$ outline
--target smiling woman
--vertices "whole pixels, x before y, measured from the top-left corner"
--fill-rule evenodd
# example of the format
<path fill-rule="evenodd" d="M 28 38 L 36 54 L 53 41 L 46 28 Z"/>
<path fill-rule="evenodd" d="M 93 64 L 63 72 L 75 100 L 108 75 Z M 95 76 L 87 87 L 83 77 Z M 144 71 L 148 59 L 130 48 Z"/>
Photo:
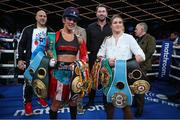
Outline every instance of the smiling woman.
<path fill-rule="evenodd" d="M 99 50 L 97 56 L 98 57 L 101 59 L 105 60 L 108 62 L 109 66 L 114 67 L 117 63 L 118 60 L 128 60 L 132 58 L 132 55 L 134 55 L 137 62 L 139 63 L 145 60 L 145 56 L 144 53 L 140 47 L 135 39 L 131 35 L 124 33 L 124 26 L 122 17 L 118 15 L 114 15 L 111 19 L 111 23 L 112 35 L 108 37 L 106 37 Z M 114 107 L 110 101 L 108 101 L 109 96 L 108 94 L 106 95 L 107 99 L 107 118 L 109 119 L 113 119 Z M 131 109 L 130 108 L 130 104 L 129 104 L 125 106 L 124 105 L 122 109 L 124 114 L 124 119 L 131 119 L 132 117 Z M 120 84 L 117 84 L 116 87 L 120 88 L 124 86 Z M 125 75 L 126 77 L 125 73 L 121 75 L 117 74 L 120 76 L 121 76 Z M 113 85 L 113 82 L 111 82 L 110 85 Z M 114 77 L 114 79 L 116 75 L 115 73 Z M 120 70 L 123 71 L 123 70 L 124 69 Z M 130 96 L 129 99 L 131 99 Z M 123 68 L 122 65 L 121 67 Z M 124 66 L 124 63 L 123 64 Z"/>
<path fill-rule="evenodd" d="M 55 119 L 59 118 L 57 113 L 58 109 L 63 107 L 64 105 L 68 104 L 70 108 L 70 111 L 71 119 L 76 119 L 77 109 L 77 99 L 79 99 L 81 94 L 77 94 L 80 92 L 75 92 L 73 91 L 74 89 L 77 85 L 79 78 L 82 79 L 81 77 L 82 75 L 78 77 L 78 81 L 77 79 L 72 79 L 73 75 L 74 76 L 72 67 L 75 63 L 79 63 L 74 61 L 78 60 L 77 59 L 76 55 L 77 57 L 78 50 L 80 54 L 78 58 L 84 62 L 81 63 L 86 64 L 86 55 L 87 57 L 86 51 L 86 47 L 85 43 L 81 37 L 82 36 L 77 37 L 74 32 L 74 30 L 76 26 L 76 24 L 79 19 L 79 12 L 76 8 L 72 7 L 67 7 L 64 11 L 62 20 L 64 25 L 63 28 L 56 32 L 56 43 L 55 47 L 57 55 L 57 64 L 53 72 L 51 81 L 55 81 L 53 82 L 55 83 L 51 82 L 55 89 L 54 93 L 51 107 L 49 113 L 50 119 Z M 72 84 L 72 90 L 70 86 L 70 85 Z M 64 68 L 69 68 L 67 69 Z"/>

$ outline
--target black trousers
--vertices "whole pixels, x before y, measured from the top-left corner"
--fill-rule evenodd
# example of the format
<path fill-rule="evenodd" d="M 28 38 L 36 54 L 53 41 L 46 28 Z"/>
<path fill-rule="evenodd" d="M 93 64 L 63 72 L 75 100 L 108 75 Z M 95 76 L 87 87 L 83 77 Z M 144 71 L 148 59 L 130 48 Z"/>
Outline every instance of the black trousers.
<path fill-rule="evenodd" d="M 77 111 L 77 106 L 69 106 L 70 110 L 70 115 L 72 120 L 75 120 L 76 119 Z M 58 111 L 52 111 L 50 108 L 49 113 L 49 119 L 53 120 L 58 119 Z"/>
<path fill-rule="evenodd" d="M 91 89 L 90 93 L 88 95 L 89 100 L 88 103 L 94 103 L 95 96 L 96 94 L 96 90 L 92 89 Z M 92 55 L 90 55 L 89 58 L 89 69 L 91 73 L 91 71 L 93 66 L 96 59 L 96 57 Z"/>
<path fill-rule="evenodd" d="M 144 100 L 145 94 L 135 94 L 134 97 L 134 104 L 137 110 L 137 112 L 143 112 L 145 99 Z M 144 74 L 148 73 L 147 72 L 147 70 L 143 70 Z"/>
<path fill-rule="evenodd" d="M 135 106 L 136 107 L 138 112 L 143 112 L 144 104 L 144 100 L 145 102 L 144 98 L 145 94 L 135 94 L 134 98 L 134 102 Z"/>
<path fill-rule="evenodd" d="M 33 89 L 30 83 L 26 80 L 24 82 L 23 91 L 23 95 L 24 101 L 25 103 L 30 102 L 32 101 L 33 93 L 34 95 Z"/>
<path fill-rule="evenodd" d="M 103 102 L 106 114 L 106 118 L 109 120 L 109 119 L 113 119 L 114 117 L 114 109 L 115 111 L 114 107 L 115 108 L 112 103 L 108 103 L 105 95 L 103 95 Z M 123 119 L 132 119 L 132 114 L 130 106 L 125 106 L 127 107 L 122 108 L 123 114 Z"/>

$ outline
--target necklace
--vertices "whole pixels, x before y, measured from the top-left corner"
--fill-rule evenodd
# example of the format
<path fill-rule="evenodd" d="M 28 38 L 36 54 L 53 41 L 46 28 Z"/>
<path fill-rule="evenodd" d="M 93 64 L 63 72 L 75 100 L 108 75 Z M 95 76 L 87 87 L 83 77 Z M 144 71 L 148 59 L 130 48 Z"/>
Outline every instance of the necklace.
<path fill-rule="evenodd" d="M 63 38 L 67 41 L 72 41 L 74 39 L 74 35 L 72 31 L 72 33 L 68 33 L 63 30 L 62 29 L 62 34 Z"/>

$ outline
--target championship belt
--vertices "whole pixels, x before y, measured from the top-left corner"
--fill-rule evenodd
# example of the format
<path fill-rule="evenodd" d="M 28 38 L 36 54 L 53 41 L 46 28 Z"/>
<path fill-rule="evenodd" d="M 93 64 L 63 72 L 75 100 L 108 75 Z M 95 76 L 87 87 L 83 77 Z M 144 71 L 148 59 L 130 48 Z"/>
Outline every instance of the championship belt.
<path fill-rule="evenodd" d="M 39 52 L 38 53 L 34 58 L 35 59 L 31 60 L 29 67 L 25 70 L 24 75 L 25 79 L 30 80 L 28 81 L 32 82 L 34 74 L 40 64 L 43 57 L 45 56 L 43 52 L 41 51 Z"/>
<path fill-rule="evenodd" d="M 73 78 L 71 84 L 71 88 L 73 92 L 73 93 L 77 94 L 81 94 L 81 96 L 82 98 L 85 94 L 86 93 L 92 88 L 90 88 L 91 86 L 91 82 L 89 76 L 89 72 L 87 64 L 82 61 L 78 60 L 73 63 L 75 63 L 74 66 L 73 70 L 74 70 L 73 74 Z"/>
<path fill-rule="evenodd" d="M 49 57 L 47 57 L 40 51 L 31 62 L 29 66 L 26 70 L 24 74 L 25 79 L 29 80 L 31 82 L 34 92 L 38 97 L 42 98 L 46 98 L 47 96 L 48 89 L 49 85 L 48 86 L 49 80 L 48 73 L 49 61 Z"/>
<path fill-rule="evenodd" d="M 149 91 L 150 87 L 150 85 L 148 81 L 147 82 L 147 78 L 146 76 L 140 67 L 138 63 L 134 60 L 128 60 L 127 62 L 128 76 L 127 74 L 128 80 L 128 82 L 130 86 L 130 88 L 133 94 L 144 94 Z"/>
<path fill-rule="evenodd" d="M 102 64 L 99 74 L 99 80 L 103 88 L 103 93 L 107 96 L 108 91 L 111 85 L 113 77 L 113 73 L 112 69 L 109 65 L 109 62 L 107 58 L 106 60 L 102 60 L 101 64 L 102 62 Z"/>
<path fill-rule="evenodd" d="M 48 51 L 52 53 L 53 54 L 53 58 L 56 59 L 57 59 L 57 57 L 55 47 L 56 39 L 55 41 L 56 35 L 56 33 L 54 32 L 49 32 L 47 33 L 48 43 Z"/>
<path fill-rule="evenodd" d="M 127 81 L 127 77 L 125 76 L 127 76 L 126 61 L 124 60 L 116 60 L 115 65 L 114 73 L 114 77 L 111 83 L 109 84 L 111 84 L 107 94 L 107 102 L 113 103 L 114 106 L 119 108 L 123 108 L 128 105 L 132 105 L 133 97 L 132 99 L 132 94 Z"/>
<path fill-rule="evenodd" d="M 83 87 L 83 91 L 85 91 L 85 93 L 90 93 L 92 86 L 92 80 L 89 73 L 89 66 L 86 62 L 82 61 L 82 62 L 85 67 L 84 68 L 84 72 L 83 73 L 85 77 L 84 76 Z"/>
<path fill-rule="evenodd" d="M 33 60 L 36 55 L 40 52 L 44 52 L 45 51 L 46 41 L 46 36 L 45 36 L 39 40 L 39 43 L 35 50 L 32 52 L 31 56 L 31 60 Z"/>
<path fill-rule="evenodd" d="M 98 81 L 101 67 L 101 62 L 103 62 L 99 59 L 96 59 L 96 60 L 92 68 L 91 72 L 92 86 L 93 89 L 97 89 L 98 88 L 99 80 Z"/>

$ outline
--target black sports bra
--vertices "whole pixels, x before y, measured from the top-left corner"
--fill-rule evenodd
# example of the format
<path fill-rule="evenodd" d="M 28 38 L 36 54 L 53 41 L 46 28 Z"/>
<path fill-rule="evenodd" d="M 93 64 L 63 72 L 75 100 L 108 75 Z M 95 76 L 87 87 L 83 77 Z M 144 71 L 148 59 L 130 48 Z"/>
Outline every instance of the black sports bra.
<path fill-rule="evenodd" d="M 77 54 L 79 47 L 79 42 L 77 37 L 78 36 L 74 35 L 75 36 L 74 39 L 75 40 L 70 41 L 66 41 L 63 37 L 61 32 L 60 35 L 60 36 L 56 44 L 56 49 L 57 55 L 69 54 L 70 55 L 77 55 Z"/>

